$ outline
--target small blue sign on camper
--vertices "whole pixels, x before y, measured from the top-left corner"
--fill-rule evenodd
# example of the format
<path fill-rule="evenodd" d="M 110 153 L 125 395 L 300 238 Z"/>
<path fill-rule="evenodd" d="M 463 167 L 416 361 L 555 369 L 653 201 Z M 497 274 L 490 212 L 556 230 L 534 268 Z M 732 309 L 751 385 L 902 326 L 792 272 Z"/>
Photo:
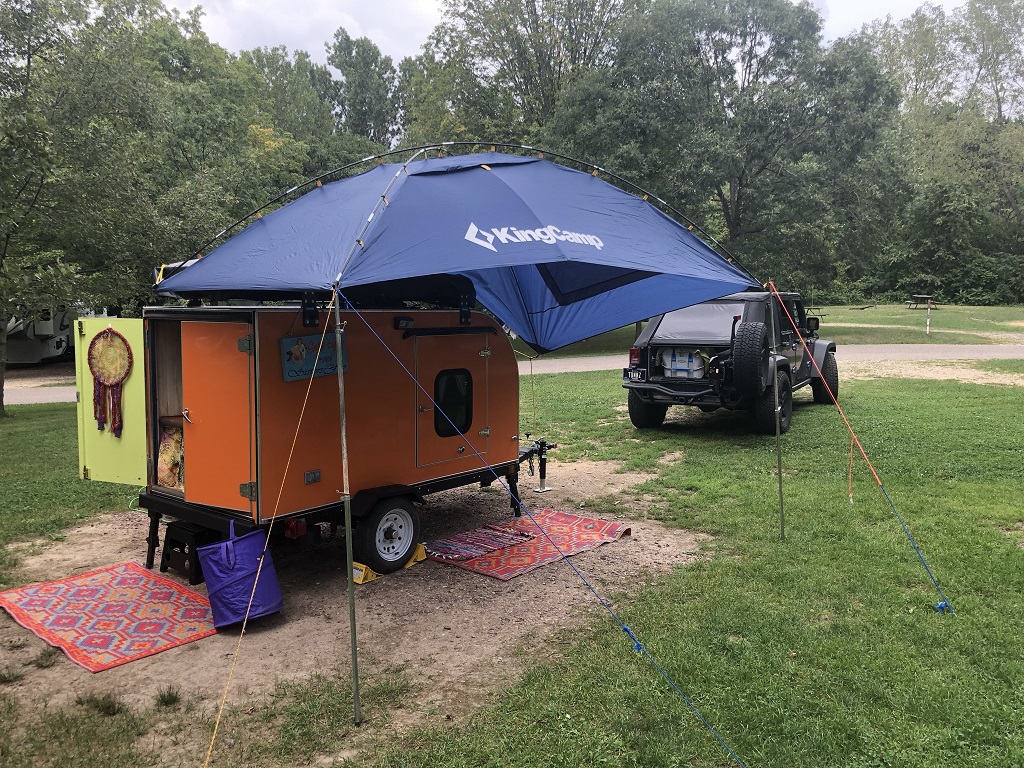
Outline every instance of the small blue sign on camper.
<path fill-rule="evenodd" d="M 280 340 L 280 347 L 284 381 L 302 381 L 317 377 L 337 374 L 337 359 L 335 343 L 332 333 L 326 336 L 317 334 L 297 337 L 285 337 Z M 342 341 L 343 371 L 347 370 L 347 358 L 343 337 Z"/>

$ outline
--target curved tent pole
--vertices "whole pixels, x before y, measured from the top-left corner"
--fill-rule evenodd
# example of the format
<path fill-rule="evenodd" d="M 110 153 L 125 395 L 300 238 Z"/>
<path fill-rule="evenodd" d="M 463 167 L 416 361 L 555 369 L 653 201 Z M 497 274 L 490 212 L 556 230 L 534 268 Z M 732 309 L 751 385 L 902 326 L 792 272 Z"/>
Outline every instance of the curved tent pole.
<path fill-rule="evenodd" d="M 363 247 L 365 235 L 382 204 L 385 206 L 389 205 L 388 194 L 400 176 L 407 171 L 408 165 L 426 150 L 421 150 L 416 152 L 406 160 L 392 178 L 371 211 L 350 250 L 336 278 L 334 289 L 337 295 L 341 283 L 342 277 L 358 248 Z"/>

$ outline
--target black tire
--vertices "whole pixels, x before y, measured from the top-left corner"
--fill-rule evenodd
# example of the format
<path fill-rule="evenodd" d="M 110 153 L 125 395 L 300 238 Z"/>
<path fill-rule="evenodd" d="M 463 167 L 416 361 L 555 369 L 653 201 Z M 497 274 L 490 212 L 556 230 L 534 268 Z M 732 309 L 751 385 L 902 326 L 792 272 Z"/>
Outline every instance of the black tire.
<path fill-rule="evenodd" d="M 663 424 L 668 406 L 646 404 L 635 391 L 629 390 L 627 399 L 628 411 L 631 422 L 635 428 L 641 429 L 648 428 L 657 428 Z"/>
<path fill-rule="evenodd" d="M 776 429 L 775 410 L 775 397 L 773 388 L 769 386 L 757 401 L 754 410 L 754 416 L 757 432 L 764 434 L 775 434 Z M 791 385 L 788 374 L 784 371 L 779 371 L 777 375 L 780 410 L 780 431 L 783 435 L 789 430 L 792 418 L 793 406 Z"/>
<path fill-rule="evenodd" d="M 828 352 L 821 368 L 821 377 L 812 379 L 811 383 L 814 403 L 833 405 L 833 397 L 838 401 L 838 392 L 839 380 L 837 363 L 835 357 L 835 352 Z M 831 397 L 828 391 L 831 390 Z"/>
<path fill-rule="evenodd" d="M 353 533 L 353 558 L 379 574 L 391 573 L 404 567 L 413 555 L 420 536 L 420 522 L 418 513 L 409 498 L 398 496 L 379 501 L 365 518 L 360 519 Z"/>
<path fill-rule="evenodd" d="M 769 336 L 767 326 L 759 322 L 751 322 L 739 325 L 736 332 L 734 347 L 733 363 L 734 385 L 739 394 L 758 399 L 771 385 L 771 356 L 769 346 Z"/>

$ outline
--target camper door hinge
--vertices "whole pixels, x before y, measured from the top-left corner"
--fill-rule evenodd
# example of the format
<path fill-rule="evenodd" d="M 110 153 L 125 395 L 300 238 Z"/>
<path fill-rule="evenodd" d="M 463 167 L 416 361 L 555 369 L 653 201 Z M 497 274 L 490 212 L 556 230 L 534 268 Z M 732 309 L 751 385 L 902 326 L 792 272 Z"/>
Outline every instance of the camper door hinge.
<path fill-rule="evenodd" d="M 239 487 L 239 492 L 241 496 L 253 501 L 256 499 L 256 483 L 254 482 L 241 483 Z"/>
<path fill-rule="evenodd" d="M 478 435 L 486 437 L 489 437 L 491 433 L 491 429 L 490 427 L 486 427 L 480 431 L 479 430 Z"/>
<path fill-rule="evenodd" d="M 90 480 L 90 471 L 88 467 L 83 465 L 82 470 L 82 478 L 85 480 Z"/>
<path fill-rule="evenodd" d="M 252 333 L 238 339 L 238 350 L 251 356 L 254 351 L 254 339 Z"/>
<path fill-rule="evenodd" d="M 491 355 L 491 350 L 488 346 L 483 349 L 479 351 L 479 356 L 484 357 L 490 357 Z"/>
<path fill-rule="evenodd" d="M 77 322 L 78 336 L 85 336 L 84 324 L 84 320 L 78 320 Z"/>

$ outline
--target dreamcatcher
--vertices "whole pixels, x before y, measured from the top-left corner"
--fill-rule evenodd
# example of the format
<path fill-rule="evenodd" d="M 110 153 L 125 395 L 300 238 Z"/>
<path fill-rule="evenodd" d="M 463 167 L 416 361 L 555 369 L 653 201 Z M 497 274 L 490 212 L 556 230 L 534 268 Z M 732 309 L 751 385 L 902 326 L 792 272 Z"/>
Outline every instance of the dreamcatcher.
<path fill-rule="evenodd" d="M 88 352 L 88 365 L 94 379 L 94 416 L 98 424 L 98 428 L 101 432 L 108 422 L 113 436 L 120 438 L 123 429 L 122 404 L 123 383 L 131 371 L 133 358 L 129 344 L 123 335 L 109 327 L 96 335 L 91 341 Z"/>

